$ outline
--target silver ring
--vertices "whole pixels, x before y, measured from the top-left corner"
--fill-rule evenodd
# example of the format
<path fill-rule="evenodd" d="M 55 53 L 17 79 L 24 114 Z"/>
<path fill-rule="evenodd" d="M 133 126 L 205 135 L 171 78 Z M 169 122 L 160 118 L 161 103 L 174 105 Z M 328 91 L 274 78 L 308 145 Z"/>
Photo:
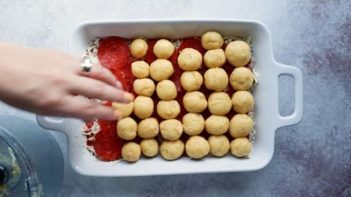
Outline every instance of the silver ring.
<path fill-rule="evenodd" d="M 91 58 L 85 57 L 82 59 L 81 68 L 82 66 L 82 71 L 85 72 L 90 72 L 93 66 L 93 64 L 90 59 Z"/>

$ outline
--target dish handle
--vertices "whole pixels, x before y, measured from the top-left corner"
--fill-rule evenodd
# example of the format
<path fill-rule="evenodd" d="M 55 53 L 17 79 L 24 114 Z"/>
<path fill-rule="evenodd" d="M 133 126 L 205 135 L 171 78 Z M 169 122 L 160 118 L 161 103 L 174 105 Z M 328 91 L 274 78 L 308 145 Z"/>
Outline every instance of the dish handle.
<path fill-rule="evenodd" d="M 292 114 L 287 116 L 282 116 L 279 111 L 279 107 L 276 109 L 278 109 L 277 113 L 278 119 L 277 124 L 278 122 L 277 128 L 289 125 L 295 124 L 301 121 L 303 113 L 303 78 L 301 70 L 299 68 L 292 66 L 285 65 L 280 63 L 277 63 L 278 67 L 277 80 L 282 75 L 288 75 L 294 78 L 294 86 L 295 90 L 294 101 L 294 110 Z"/>
<path fill-rule="evenodd" d="M 64 132 L 65 130 L 65 119 L 63 118 L 56 117 L 52 117 L 37 115 L 36 118 L 38 125 L 46 129 L 51 130 Z"/>

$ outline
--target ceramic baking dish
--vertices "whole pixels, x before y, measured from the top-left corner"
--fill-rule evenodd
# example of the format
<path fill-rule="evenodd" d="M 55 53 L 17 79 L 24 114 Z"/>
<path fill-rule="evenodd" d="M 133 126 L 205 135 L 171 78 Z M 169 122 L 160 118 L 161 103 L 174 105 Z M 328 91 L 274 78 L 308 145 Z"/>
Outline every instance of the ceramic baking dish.
<path fill-rule="evenodd" d="M 47 129 L 64 132 L 68 139 L 68 151 L 70 163 L 73 169 L 82 174 L 94 176 L 130 176 L 161 175 L 195 173 L 228 172 L 251 171 L 263 168 L 270 162 L 274 151 L 274 139 L 276 128 L 297 123 L 301 120 L 303 111 L 303 88 L 302 73 L 298 68 L 278 63 L 274 60 L 270 34 L 265 25 L 256 21 L 226 20 L 154 20 L 150 21 L 122 21 L 100 22 L 87 22 L 79 25 L 74 32 L 70 44 L 70 52 L 77 55 L 81 56 L 91 40 L 97 37 L 118 36 L 129 38 L 144 36 L 148 38 L 155 38 L 164 37 L 173 39 L 186 37 L 199 36 L 210 30 L 220 31 L 224 36 L 251 36 L 253 52 L 255 59 L 255 70 L 258 74 L 258 83 L 253 93 L 255 100 L 255 110 L 254 114 L 256 134 L 252 152 L 249 159 L 238 159 L 229 155 L 223 158 L 217 158 L 207 157 L 201 160 L 197 161 L 184 157 L 175 161 L 166 161 L 159 157 L 152 159 L 142 159 L 132 164 L 117 161 L 111 162 L 98 161 L 85 147 L 86 139 L 81 133 L 84 121 L 76 119 L 58 118 L 37 116 L 38 124 Z M 295 110 L 290 116 L 281 116 L 278 107 L 278 79 L 279 75 L 289 75 L 294 78 L 295 92 Z"/>

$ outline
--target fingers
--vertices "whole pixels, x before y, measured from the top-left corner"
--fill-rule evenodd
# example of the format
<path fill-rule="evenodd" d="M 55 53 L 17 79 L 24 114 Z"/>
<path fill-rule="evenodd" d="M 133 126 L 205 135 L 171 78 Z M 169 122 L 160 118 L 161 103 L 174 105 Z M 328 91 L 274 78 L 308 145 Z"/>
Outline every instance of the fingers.
<path fill-rule="evenodd" d="M 89 98 L 97 98 L 97 99 L 113 101 L 125 103 L 130 103 L 134 98 L 132 94 L 125 92 L 122 90 L 107 84 L 100 81 L 85 77 L 81 77 L 80 76 L 72 78 L 71 87 L 70 85 L 69 90 L 72 94 L 77 95 L 77 94 L 85 96 Z"/>
<path fill-rule="evenodd" d="M 98 103 L 93 102 L 88 99 L 80 97 L 68 96 L 64 98 L 63 99 L 60 106 L 58 106 L 59 108 L 59 113 L 62 115 L 81 119 L 86 120 L 100 119 L 109 120 L 115 120 L 119 118 L 120 114 L 116 113 L 114 109 L 110 107 L 104 106 Z"/>
<path fill-rule="evenodd" d="M 87 72 L 80 70 L 79 73 L 81 76 L 89 77 L 95 79 L 100 80 L 106 83 L 119 88 L 121 89 L 121 88 L 120 84 L 112 73 L 107 69 L 99 64 L 94 64 L 90 72 Z"/>

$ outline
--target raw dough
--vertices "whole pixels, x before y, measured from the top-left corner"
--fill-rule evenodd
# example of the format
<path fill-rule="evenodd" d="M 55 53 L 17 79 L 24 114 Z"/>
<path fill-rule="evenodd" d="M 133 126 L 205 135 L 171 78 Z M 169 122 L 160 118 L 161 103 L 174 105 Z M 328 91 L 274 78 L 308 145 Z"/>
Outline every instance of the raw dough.
<path fill-rule="evenodd" d="M 189 112 L 195 113 L 199 113 L 205 110 L 207 106 L 207 101 L 205 96 L 202 92 L 196 91 L 192 92 L 188 92 L 184 95 L 183 100 L 183 104 L 185 109 Z"/>
<path fill-rule="evenodd" d="M 129 117 L 127 117 L 118 121 L 117 126 L 117 135 L 121 138 L 125 140 L 133 140 L 137 135 L 137 122 L 133 119 Z"/>
<path fill-rule="evenodd" d="M 169 80 L 165 80 L 158 82 L 158 83 L 156 87 L 156 92 L 159 98 L 163 100 L 171 100 L 176 98 L 177 96 L 177 90 L 175 85 L 174 82 L 173 82 Z"/>
<path fill-rule="evenodd" d="M 202 63 L 202 57 L 201 53 L 196 50 L 192 48 L 184 48 L 180 53 L 177 60 L 180 68 L 186 71 L 194 71 L 200 68 L 200 67 Z"/>
<path fill-rule="evenodd" d="M 159 132 L 159 124 L 156 118 L 147 118 L 139 122 L 138 126 L 137 131 L 138 136 L 145 139 L 149 138 L 153 138 L 156 137 Z"/>
<path fill-rule="evenodd" d="M 160 123 L 160 132 L 163 138 L 167 140 L 175 140 L 179 139 L 183 132 L 183 128 L 182 124 L 179 120 L 173 119 L 168 119 L 170 120 L 165 120 Z"/>
<path fill-rule="evenodd" d="M 132 55 L 136 58 L 140 58 L 144 57 L 147 51 L 148 47 L 147 42 L 143 39 L 139 38 L 134 40 L 133 41 L 130 46 L 130 50 Z"/>
<path fill-rule="evenodd" d="M 209 134 L 216 135 L 221 135 L 227 132 L 229 128 L 229 120 L 226 116 L 222 116 L 212 115 L 210 117 L 206 119 L 205 124 L 206 130 Z"/>
<path fill-rule="evenodd" d="M 186 71 L 182 73 L 180 80 L 182 86 L 185 90 L 189 92 L 192 91 L 198 90 L 200 89 L 202 84 L 203 84 L 203 78 L 201 74 L 197 71 Z"/>
<path fill-rule="evenodd" d="M 251 51 L 249 46 L 246 42 L 242 41 L 233 41 L 228 44 L 225 50 L 225 54 L 227 59 L 230 64 L 236 67 L 240 67 L 244 66 L 250 61 L 251 57 Z"/>
<path fill-rule="evenodd" d="M 153 48 L 153 51 L 156 56 L 157 57 L 161 59 L 167 59 L 172 56 L 173 52 L 174 54 L 175 49 L 174 45 L 169 40 L 163 39 L 159 39 L 155 44 Z"/>
<path fill-rule="evenodd" d="M 130 116 L 133 111 L 133 108 L 134 104 L 135 103 L 131 102 L 127 104 L 123 103 L 114 102 L 113 101 L 112 106 L 117 112 L 120 118 L 122 118 Z"/>
<path fill-rule="evenodd" d="M 251 87 L 254 81 L 253 74 L 250 69 L 249 69 L 245 67 L 239 67 L 234 69 L 230 76 L 230 83 L 235 90 L 249 90 Z"/>
<path fill-rule="evenodd" d="M 126 161 L 131 162 L 135 162 L 140 159 L 141 151 L 140 147 L 137 143 L 133 142 L 129 142 L 125 144 L 124 144 L 121 151 L 122 155 L 122 158 Z"/>
<path fill-rule="evenodd" d="M 225 54 L 223 49 L 212 49 L 214 50 L 210 50 L 205 53 L 204 58 L 205 65 L 209 68 L 220 67 L 224 65 L 226 61 L 226 59 Z"/>
<path fill-rule="evenodd" d="M 159 101 L 157 105 L 157 112 L 160 117 L 164 119 L 173 119 L 175 118 L 179 115 L 180 111 L 180 107 L 179 103 L 175 100 L 171 100 L 169 101 Z"/>
<path fill-rule="evenodd" d="M 208 50 L 217 49 L 221 48 L 224 42 L 224 41 L 220 33 L 212 31 L 209 31 L 202 35 L 201 39 L 202 47 Z"/>
<path fill-rule="evenodd" d="M 144 156 L 149 157 L 153 157 L 157 155 L 159 149 L 157 140 L 153 139 L 143 139 L 140 144 L 141 151 Z"/>
<path fill-rule="evenodd" d="M 228 78 L 227 74 L 225 70 L 221 68 L 210 68 L 205 72 L 204 77 L 205 85 L 207 89 L 215 91 L 222 91 L 226 89 L 228 85 Z"/>
<path fill-rule="evenodd" d="M 230 121 L 230 124 L 229 131 L 232 137 L 237 138 L 241 137 L 245 137 L 249 135 L 253 128 L 254 122 L 252 119 L 252 118 L 245 114 L 238 114 L 234 116 L 233 117 Z"/>
<path fill-rule="evenodd" d="M 231 108 L 232 110 L 232 105 L 231 100 L 228 94 L 224 92 L 215 92 L 211 94 L 208 99 L 208 108 L 211 114 L 216 115 L 225 115 L 230 112 Z"/>
<path fill-rule="evenodd" d="M 168 78 L 174 73 L 174 69 L 171 62 L 168 60 L 162 59 L 158 59 L 151 63 L 150 68 L 150 77 L 156 81 L 160 81 L 164 80 Z"/>
<path fill-rule="evenodd" d="M 245 157 L 249 155 L 251 151 L 252 147 L 251 142 L 246 138 L 237 138 L 233 140 L 230 145 L 230 150 L 233 155 L 237 157 Z"/>
<path fill-rule="evenodd" d="M 225 135 L 221 135 L 217 136 L 213 135 L 209 137 L 208 141 L 210 146 L 210 150 L 211 154 L 217 157 L 221 157 L 225 155 L 229 151 L 230 147 L 230 143 L 228 139 Z"/>
<path fill-rule="evenodd" d="M 149 76 L 150 68 L 149 69 L 149 64 L 144 61 L 136 61 L 131 64 L 131 68 L 133 76 L 137 78 L 145 78 Z"/>
<path fill-rule="evenodd" d="M 201 114 L 191 113 L 187 113 L 187 114 L 183 116 L 182 120 L 184 132 L 189 135 L 191 136 L 196 135 L 198 135 L 204 130 L 205 126 L 205 122 L 204 118 Z"/>
<path fill-rule="evenodd" d="M 243 114 L 245 114 L 253 110 L 254 104 L 254 99 L 251 93 L 247 91 L 238 91 L 233 94 L 232 99 L 233 109 L 237 112 Z"/>
<path fill-rule="evenodd" d="M 134 113 L 138 118 L 143 119 L 147 118 L 151 116 L 154 110 L 154 104 L 153 100 L 149 97 L 141 96 L 137 96 L 134 101 L 134 110 L 133 108 Z"/>
<path fill-rule="evenodd" d="M 145 78 L 141 79 L 136 79 L 133 83 L 133 88 L 136 94 L 144 96 L 151 97 L 153 94 L 155 90 L 155 85 L 154 81 L 148 78 Z"/>
<path fill-rule="evenodd" d="M 167 160 L 173 160 L 177 159 L 182 156 L 182 155 L 184 151 L 184 143 L 180 140 L 177 140 L 173 141 L 165 141 L 161 144 L 160 148 L 160 152 L 162 157 Z"/>
<path fill-rule="evenodd" d="M 185 145 L 185 150 L 187 154 L 190 158 L 196 159 L 200 159 L 204 157 L 208 154 L 210 150 L 210 146 L 206 139 L 201 136 L 193 136 L 189 138 Z"/>

